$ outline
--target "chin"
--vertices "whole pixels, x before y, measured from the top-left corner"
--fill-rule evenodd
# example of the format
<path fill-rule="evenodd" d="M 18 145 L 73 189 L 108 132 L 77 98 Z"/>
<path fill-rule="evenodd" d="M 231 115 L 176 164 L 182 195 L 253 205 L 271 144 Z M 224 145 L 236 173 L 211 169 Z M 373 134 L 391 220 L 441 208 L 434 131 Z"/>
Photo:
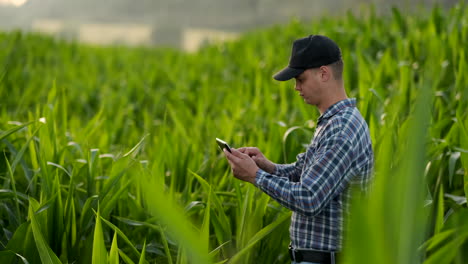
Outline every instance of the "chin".
<path fill-rule="evenodd" d="M 306 99 L 304 99 L 304 102 L 310 105 L 318 105 L 316 103 L 310 100 Z"/>

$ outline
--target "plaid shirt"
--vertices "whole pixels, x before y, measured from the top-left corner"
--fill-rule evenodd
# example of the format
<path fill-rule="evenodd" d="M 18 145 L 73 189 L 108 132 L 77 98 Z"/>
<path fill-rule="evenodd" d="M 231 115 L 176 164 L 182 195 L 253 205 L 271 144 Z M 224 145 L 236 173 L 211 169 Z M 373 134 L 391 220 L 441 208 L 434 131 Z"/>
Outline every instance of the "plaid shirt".
<path fill-rule="evenodd" d="M 319 117 L 316 130 L 313 138 L 305 153 L 298 154 L 296 163 L 281 165 L 277 165 L 273 175 L 258 169 L 255 181 L 256 186 L 284 206 L 293 211 L 290 229 L 291 246 L 296 249 L 310 249 L 326 251 L 340 251 L 342 243 L 343 221 L 343 214 L 349 211 L 350 185 L 356 185 L 365 191 L 372 177 L 373 163 L 373 152 L 368 127 L 356 106 L 356 99 L 347 99 L 336 103 L 330 107 Z"/>

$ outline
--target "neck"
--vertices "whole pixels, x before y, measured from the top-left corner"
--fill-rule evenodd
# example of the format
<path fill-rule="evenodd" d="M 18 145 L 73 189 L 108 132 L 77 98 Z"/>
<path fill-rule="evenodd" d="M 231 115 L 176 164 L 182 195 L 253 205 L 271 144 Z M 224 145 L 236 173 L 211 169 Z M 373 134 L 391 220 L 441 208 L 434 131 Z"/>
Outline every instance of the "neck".
<path fill-rule="evenodd" d="M 330 107 L 336 103 L 340 101 L 344 100 L 348 98 L 343 86 L 343 84 L 335 89 L 329 89 L 329 92 L 326 97 L 324 97 L 322 101 L 317 105 L 318 110 L 319 110 L 321 115 Z"/>

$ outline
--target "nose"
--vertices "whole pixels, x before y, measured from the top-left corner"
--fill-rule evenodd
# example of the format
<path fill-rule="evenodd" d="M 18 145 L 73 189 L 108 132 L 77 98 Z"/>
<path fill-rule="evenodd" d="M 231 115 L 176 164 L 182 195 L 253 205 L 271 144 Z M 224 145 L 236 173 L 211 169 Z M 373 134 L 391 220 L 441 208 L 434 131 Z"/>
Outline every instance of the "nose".
<path fill-rule="evenodd" d="M 294 89 L 298 91 L 300 91 L 300 84 L 299 86 L 298 82 L 295 83 L 295 88 Z"/>

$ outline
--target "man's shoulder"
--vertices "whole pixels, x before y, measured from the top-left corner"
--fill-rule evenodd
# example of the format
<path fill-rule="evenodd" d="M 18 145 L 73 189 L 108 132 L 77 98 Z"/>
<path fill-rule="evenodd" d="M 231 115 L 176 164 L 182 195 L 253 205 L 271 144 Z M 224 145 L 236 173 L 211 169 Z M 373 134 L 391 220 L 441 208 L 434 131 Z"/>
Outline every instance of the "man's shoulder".
<path fill-rule="evenodd" d="M 352 139 L 356 133 L 361 133 L 363 130 L 366 131 L 368 130 L 366 121 L 365 121 L 360 112 L 356 107 L 346 107 L 346 108 L 341 110 L 341 111 L 330 118 L 326 124 L 328 133 L 338 136 L 341 136 L 345 138 Z"/>
<path fill-rule="evenodd" d="M 354 107 L 346 107 L 336 114 L 330 118 L 329 122 L 330 121 L 331 125 L 336 126 L 347 126 L 352 125 L 358 123 L 365 123 L 365 121 L 358 108 Z"/>

